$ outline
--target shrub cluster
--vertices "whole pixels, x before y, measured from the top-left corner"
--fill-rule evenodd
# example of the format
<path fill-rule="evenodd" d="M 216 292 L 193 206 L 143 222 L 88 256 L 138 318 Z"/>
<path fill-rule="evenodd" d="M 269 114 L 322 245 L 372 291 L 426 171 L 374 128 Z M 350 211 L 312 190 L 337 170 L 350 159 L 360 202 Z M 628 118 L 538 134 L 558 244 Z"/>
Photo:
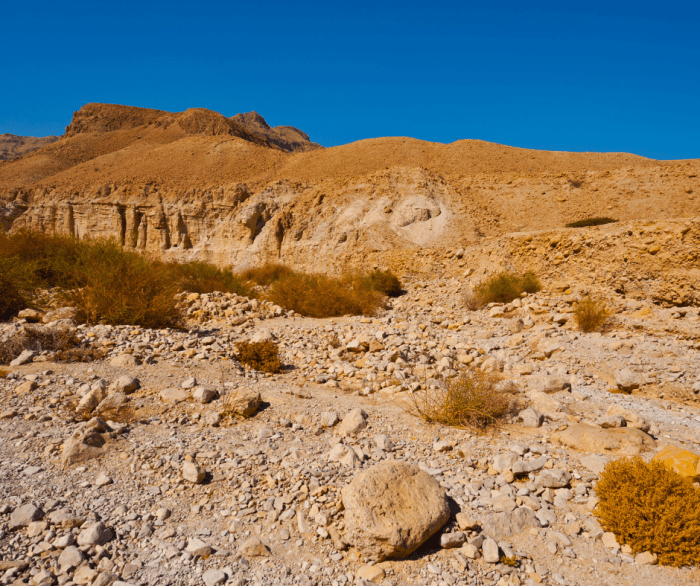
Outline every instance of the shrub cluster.
<path fill-rule="evenodd" d="M 521 293 L 534 293 L 541 290 L 541 285 L 537 277 L 534 272 L 530 271 L 521 276 L 506 272 L 499 273 L 476 287 L 475 292 L 482 304 L 495 303 L 509 303 L 523 294 Z"/>
<path fill-rule="evenodd" d="M 8 320 L 14 316 L 28 305 L 26 300 L 23 295 L 11 281 L 0 274 L 0 321 L 4 321 Z"/>
<path fill-rule="evenodd" d="M 606 304 L 603 300 L 593 298 L 589 296 L 576 304 L 574 311 L 574 316 L 579 329 L 585 332 L 592 332 L 597 331 L 602 327 L 606 320 L 610 317 L 611 313 Z"/>
<path fill-rule="evenodd" d="M 251 342 L 245 341 L 236 344 L 236 354 L 239 361 L 257 371 L 269 373 L 276 373 L 280 371 L 282 366 L 279 356 L 278 345 L 271 341 L 261 342 Z"/>
<path fill-rule="evenodd" d="M 295 274 L 295 271 L 285 265 L 277 263 L 268 263 L 261 267 L 248 269 L 240 275 L 244 280 L 252 282 L 262 287 L 267 287 L 271 284 Z"/>
<path fill-rule="evenodd" d="M 433 387 L 412 394 L 409 411 L 428 422 L 480 430 L 498 423 L 511 413 L 514 406 L 514 395 L 512 387 L 501 383 L 497 375 L 485 373 L 478 369 L 468 369 L 459 376 L 446 381 L 443 386 Z"/>
<path fill-rule="evenodd" d="M 618 222 L 618 220 L 607 217 L 597 217 L 593 218 L 590 218 L 577 221 L 566 224 L 566 227 L 575 228 L 595 226 Z"/>
<path fill-rule="evenodd" d="M 366 280 L 365 285 L 366 288 L 380 293 L 389 297 L 399 297 L 402 293 L 402 284 L 399 278 L 390 270 L 374 270 L 365 277 Z"/>
<path fill-rule="evenodd" d="M 604 528 L 614 533 L 619 543 L 628 544 L 635 553 L 650 551 L 658 555 L 659 562 L 664 565 L 679 566 L 691 565 L 696 566 L 700 564 L 700 490 L 693 486 L 692 481 L 667 468 L 660 462 L 652 461 L 648 464 L 638 457 L 634 459 L 621 459 L 607 464 L 596 487 L 596 491 L 599 501 L 596 511 Z"/>
<path fill-rule="evenodd" d="M 177 277 L 179 289 L 183 291 L 202 293 L 222 292 L 235 294 L 247 297 L 254 297 L 254 293 L 243 276 L 234 274 L 229 268 L 219 268 L 214 265 L 202 262 L 191 262 L 187 263 L 172 263 L 167 266 Z"/>
<path fill-rule="evenodd" d="M 339 278 L 334 278 L 321 275 L 311 275 L 294 273 L 271 284 L 266 294 L 269 300 L 287 310 L 291 310 L 302 315 L 317 318 L 336 317 L 346 315 L 374 315 L 382 304 L 382 295 L 366 286 L 366 279 L 351 276 Z"/>

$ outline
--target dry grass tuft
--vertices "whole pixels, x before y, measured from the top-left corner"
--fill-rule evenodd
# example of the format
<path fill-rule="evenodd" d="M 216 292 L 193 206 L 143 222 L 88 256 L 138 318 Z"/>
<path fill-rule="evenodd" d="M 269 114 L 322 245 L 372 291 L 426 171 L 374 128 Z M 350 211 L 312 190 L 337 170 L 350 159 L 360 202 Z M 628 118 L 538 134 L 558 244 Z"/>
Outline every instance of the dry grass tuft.
<path fill-rule="evenodd" d="M 574 317 L 579 329 L 585 332 L 591 332 L 598 331 L 612 314 L 603 300 L 595 299 L 588 296 L 577 304 L 574 311 Z"/>
<path fill-rule="evenodd" d="M 267 287 L 276 282 L 288 277 L 297 273 L 285 265 L 277 263 L 267 263 L 261 267 L 248 269 L 241 274 L 242 278 L 263 287 Z"/>
<path fill-rule="evenodd" d="M 476 287 L 476 294 L 483 304 L 494 303 L 509 303 L 520 296 L 524 293 L 535 293 L 541 290 L 541 285 L 537 277 L 534 272 L 530 271 L 521 276 L 506 272 L 499 273 Z"/>
<path fill-rule="evenodd" d="M 513 387 L 499 385 L 500 378 L 492 374 L 487 374 L 477 369 L 469 369 L 457 377 L 446 381 L 445 386 L 412 393 L 409 412 L 423 419 L 427 422 L 466 428 L 479 431 L 499 423 L 512 413 L 515 403 Z"/>
<path fill-rule="evenodd" d="M 9 370 L 0 368 L 0 378 L 6 378 L 10 373 L 10 371 Z"/>
<path fill-rule="evenodd" d="M 239 361 L 243 364 L 261 372 L 273 373 L 277 373 L 281 370 L 282 366 L 279 356 L 278 345 L 271 341 L 263 342 L 246 342 L 236 343 L 236 354 Z"/>
<path fill-rule="evenodd" d="M 272 302 L 287 310 L 292 310 L 301 315 L 318 318 L 335 317 L 346 315 L 374 315 L 382 304 L 382 295 L 366 287 L 363 278 L 352 276 L 340 278 L 333 278 L 320 275 L 305 275 L 296 273 L 271 284 L 266 297 Z"/>
<path fill-rule="evenodd" d="M 68 328 L 49 328 L 41 326 L 25 326 L 21 331 L 4 341 L 0 342 L 0 364 L 8 364 L 26 350 L 31 350 L 37 353 L 47 351 L 53 353 L 52 359 L 57 361 L 72 362 L 86 362 L 103 358 L 107 354 L 107 349 L 97 349 L 82 345 L 75 335 L 75 330 Z"/>
<path fill-rule="evenodd" d="M 223 269 L 204 262 L 190 262 L 181 264 L 173 263 L 167 265 L 169 270 L 179 277 L 179 289 L 183 291 L 202 293 L 222 292 L 227 293 L 232 293 L 250 298 L 254 297 L 254 292 L 241 276 L 235 274 L 228 268 Z"/>
<path fill-rule="evenodd" d="M 689 565 L 696 566 L 700 564 L 700 490 L 693 486 L 692 481 L 665 467 L 663 463 L 653 461 L 647 464 L 639 457 L 632 459 L 621 459 L 607 464 L 596 487 L 596 491 L 599 502 L 596 511 L 604 528 L 614 533 L 619 543 L 629 545 L 635 553 L 650 551 L 657 554 L 661 564 L 680 567 Z"/>
<path fill-rule="evenodd" d="M 462 299 L 463 304 L 466 309 L 470 311 L 477 311 L 483 308 L 484 304 L 481 299 L 472 288 L 463 294 Z"/>

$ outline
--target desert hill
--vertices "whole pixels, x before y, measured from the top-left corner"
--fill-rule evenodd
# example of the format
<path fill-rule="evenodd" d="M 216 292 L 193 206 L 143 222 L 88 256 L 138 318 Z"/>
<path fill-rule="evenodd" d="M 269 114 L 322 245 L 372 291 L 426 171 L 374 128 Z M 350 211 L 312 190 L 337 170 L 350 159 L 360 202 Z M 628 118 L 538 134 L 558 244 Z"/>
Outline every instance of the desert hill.
<path fill-rule="evenodd" d="M 0 165 L 0 224 L 7 230 L 30 228 L 53 233 L 115 237 L 126 245 L 164 258 L 183 259 L 200 258 L 237 267 L 272 260 L 324 271 L 364 259 L 372 252 L 424 249 L 453 249 L 510 233 L 560 229 L 568 222 L 604 214 L 625 221 L 697 217 L 700 213 L 700 161 L 658 161 L 624 153 L 575 153 L 528 150 L 476 140 L 461 140 L 448 145 L 401 137 L 374 138 L 331 148 L 319 148 L 302 131 L 289 127 L 271 127 L 254 111 L 229 118 L 207 109 L 190 109 L 180 113 L 105 104 L 88 104 L 76 112 L 64 136 L 54 143 Z"/>
<path fill-rule="evenodd" d="M 0 161 L 5 161 L 20 157 L 28 153 L 43 147 L 58 140 L 58 136 L 37 137 L 21 136 L 10 134 L 0 134 Z"/>

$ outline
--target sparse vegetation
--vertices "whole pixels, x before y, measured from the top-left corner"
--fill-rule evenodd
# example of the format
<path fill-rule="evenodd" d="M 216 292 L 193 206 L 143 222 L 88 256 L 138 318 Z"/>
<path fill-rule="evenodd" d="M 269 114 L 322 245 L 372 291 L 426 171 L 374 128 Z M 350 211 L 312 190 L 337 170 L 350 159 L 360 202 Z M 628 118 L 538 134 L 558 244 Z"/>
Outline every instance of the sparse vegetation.
<path fill-rule="evenodd" d="M 389 297 L 399 297 L 402 293 L 402 284 L 399 278 L 390 270 L 374 270 L 365 277 L 366 281 L 366 288 L 380 293 Z"/>
<path fill-rule="evenodd" d="M 292 310 L 302 315 L 316 318 L 335 317 L 345 315 L 374 315 L 382 304 L 382 297 L 378 292 L 367 288 L 365 280 L 361 277 L 352 276 L 339 278 L 328 277 L 321 275 L 308 275 L 295 273 L 271 284 L 266 297 L 271 301 L 287 310 Z"/>
<path fill-rule="evenodd" d="M 257 371 L 269 373 L 278 373 L 281 369 L 282 365 L 279 356 L 278 345 L 271 341 L 261 342 L 246 342 L 241 342 L 236 345 L 236 354 L 239 361 Z"/>
<path fill-rule="evenodd" d="M 296 274 L 297 273 L 285 265 L 278 263 L 267 263 L 261 267 L 248 269 L 240 275 L 244 280 L 252 282 L 262 287 L 267 287 L 276 282 Z"/>
<path fill-rule="evenodd" d="M 596 217 L 594 218 L 590 218 L 577 221 L 566 224 L 566 227 L 573 228 L 577 228 L 595 226 L 618 222 L 618 220 L 607 217 Z"/>
<path fill-rule="evenodd" d="M 0 320 L 8 320 L 17 315 L 17 313 L 27 306 L 27 302 L 22 294 L 11 281 L 0 275 Z"/>
<path fill-rule="evenodd" d="M 481 430 L 497 424 L 510 414 L 515 404 L 512 386 L 499 384 L 500 378 L 493 374 L 487 374 L 478 369 L 469 369 L 457 377 L 445 381 L 444 385 L 412 393 L 409 412 L 431 423 Z"/>
<path fill-rule="evenodd" d="M 534 293 L 541 290 L 541 285 L 537 277 L 534 272 L 529 271 L 522 276 L 519 276 L 512 273 L 502 272 L 492 277 L 488 280 L 478 285 L 475 291 L 482 304 L 495 303 L 509 303 L 523 294 L 521 293 Z"/>
<path fill-rule="evenodd" d="M 47 351 L 53 353 L 54 360 L 68 362 L 83 362 L 103 358 L 107 351 L 103 349 L 97 349 L 82 345 L 75 335 L 75 331 L 69 328 L 51 328 L 40 326 L 25 326 L 22 330 L 0 343 L 0 364 L 8 364 L 26 350 L 31 350 L 37 353 Z"/>
<path fill-rule="evenodd" d="M 470 311 L 476 311 L 482 309 L 484 305 L 480 298 L 473 289 L 469 289 L 465 294 L 464 292 L 462 299 L 464 307 Z"/>
<path fill-rule="evenodd" d="M 603 300 L 593 298 L 589 296 L 577 303 L 574 312 L 574 316 L 579 329 L 585 332 L 591 332 L 598 331 L 612 314 Z"/>
<path fill-rule="evenodd" d="M 663 463 L 653 461 L 646 463 L 641 458 L 616 460 L 607 464 L 596 487 L 596 491 L 599 502 L 596 511 L 604 528 L 614 533 L 619 543 L 629 545 L 635 553 L 650 551 L 657 554 L 661 564 L 675 566 L 700 565 L 700 490 L 693 486 L 692 481 L 665 467 Z"/>
<path fill-rule="evenodd" d="M 247 297 L 254 297 L 254 293 L 251 288 L 240 275 L 236 275 L 229 269 L 223 269 L 204 262 L 190 262 L 188 263 L 172 263 L 167 267 L 179 276 L 179 289 L 184 291 L 200 293 L 225 292 Z"/>
<path fill-rule="evenodd" d="M 581 179 L 575 178 L 568 178 L 567 181 L 572 187 L 576 188 L 580 188 L 584 183 L 585 182 Z"/>

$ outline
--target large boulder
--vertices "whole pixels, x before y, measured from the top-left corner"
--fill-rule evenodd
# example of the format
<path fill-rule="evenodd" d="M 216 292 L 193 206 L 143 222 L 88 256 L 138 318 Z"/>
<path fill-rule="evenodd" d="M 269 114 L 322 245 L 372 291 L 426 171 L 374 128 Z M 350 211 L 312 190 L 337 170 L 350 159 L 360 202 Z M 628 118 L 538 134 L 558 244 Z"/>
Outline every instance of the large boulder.
<path fill-rule="evenodd" d="M 584 424 L 575 424 L 562 431 L 552 435 L 552 440 L 573 449 L 585 452 L 613 454 L 623 456 L 633 456 L 645 451 L 654 449 L 656 443 L 654 439 L 639 429 L 625 427 L 604 429 Z"/>
<path fill-rule="evenodd" d="M 449 519 L 450 511 L 446 493 L 434 478 L 414 465 L 389 460 L 361 472 L 342 491 L 342 498 L 345 509 L 345 541 L 358 548 L 367 559 L 379 561 L 389 558 L 404 558 L 437 532 Z"/>

